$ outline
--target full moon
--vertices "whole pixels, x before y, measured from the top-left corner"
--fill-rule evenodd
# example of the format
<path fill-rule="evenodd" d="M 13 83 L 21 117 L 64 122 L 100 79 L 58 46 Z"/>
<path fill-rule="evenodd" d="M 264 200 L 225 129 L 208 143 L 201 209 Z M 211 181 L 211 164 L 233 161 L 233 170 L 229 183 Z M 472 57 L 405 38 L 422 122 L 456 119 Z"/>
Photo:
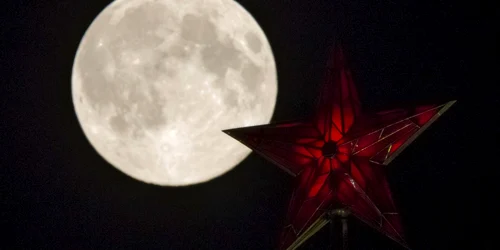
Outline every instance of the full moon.
<path fill-rule="evenodd" d="M 130 177 L 148 183 L 165 186 L 181 186 L 206 182 L 227 172 L 243 160 L 252 151 L 224 133 L 220 130 L 238 127 L 268 123 L 274 111 L 277 93 L 277 78 L 275 62 L 270 45 L 263 31 L 251 15 L 241 6 L 232 0 L 116 0 L 110 4 L 98 15 L 84 34 L 77 51 L 72 70 L 72 96 L 77 118 L 88 141 L 106 161 Z"/>

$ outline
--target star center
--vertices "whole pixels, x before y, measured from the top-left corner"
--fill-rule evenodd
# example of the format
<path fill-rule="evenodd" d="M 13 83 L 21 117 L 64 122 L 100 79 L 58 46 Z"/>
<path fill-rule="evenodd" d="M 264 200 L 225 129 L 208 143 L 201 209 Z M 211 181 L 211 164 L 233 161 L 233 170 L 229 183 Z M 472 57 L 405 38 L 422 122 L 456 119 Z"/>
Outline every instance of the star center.
<path fill-rule="evenodd" d="M 323 156 L 329 158 L 333 158 L 338 151 L 338 149 L 336 143 L 332 141 L 329 141 L 324 144 L 322 148 L 322 152 Z"/>

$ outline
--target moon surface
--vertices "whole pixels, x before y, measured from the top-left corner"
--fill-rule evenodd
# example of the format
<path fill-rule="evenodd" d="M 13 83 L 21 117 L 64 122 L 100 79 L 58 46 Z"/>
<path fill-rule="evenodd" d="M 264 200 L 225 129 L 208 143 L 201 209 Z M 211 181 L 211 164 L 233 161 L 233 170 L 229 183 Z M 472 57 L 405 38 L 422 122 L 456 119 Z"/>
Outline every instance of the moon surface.
<path fill-rule="evenodd" d="M 94 20 L 84 35 L 78 48 L 73 66 L 72 79 L 72 96 L 77 118 L 88 141 L 106 161 L 127 175 L 143 182 L 165 186 L 180 186 L 206 182 L 227 172 L 243 160 L 252 151 L 220 131 L 224 129 L 269 123 L 274 110 L 277 93 L 277 78 L 275 62 L 269 42 L 258 24 L 244 8 L 232 0 L 116 0 L 107 6 Z"/>

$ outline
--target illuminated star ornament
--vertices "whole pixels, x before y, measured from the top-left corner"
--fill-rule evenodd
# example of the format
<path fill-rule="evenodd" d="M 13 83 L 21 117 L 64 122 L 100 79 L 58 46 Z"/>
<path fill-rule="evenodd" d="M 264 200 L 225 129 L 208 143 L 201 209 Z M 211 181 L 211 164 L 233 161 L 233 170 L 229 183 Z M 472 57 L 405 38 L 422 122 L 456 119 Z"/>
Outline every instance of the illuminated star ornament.
<path fill-rule="evenodd" d="M 327 71 L 316 113 L 309 119 L 225 130 L 226 133 L 296 177 L 296 186 L 289 205 L 286 223 L 281 237 L 279 249 L 294 249 L 329 222 L 329 214 L 337 209 L 345 209 L 360 220 L 399 243 L 405 248 L 409 248 L 404 237 L 399 213 L 394 204 L 385 173 L 384 166 L 388 164 L 408 145 L 456 101 L 452 101 L 438 105 L 425 105 L 391 110 L 368 114 L 362 113 L 357 93 L 341 47 L 337 42 L 332 48 L 331 57 L 327 65 Z"/>

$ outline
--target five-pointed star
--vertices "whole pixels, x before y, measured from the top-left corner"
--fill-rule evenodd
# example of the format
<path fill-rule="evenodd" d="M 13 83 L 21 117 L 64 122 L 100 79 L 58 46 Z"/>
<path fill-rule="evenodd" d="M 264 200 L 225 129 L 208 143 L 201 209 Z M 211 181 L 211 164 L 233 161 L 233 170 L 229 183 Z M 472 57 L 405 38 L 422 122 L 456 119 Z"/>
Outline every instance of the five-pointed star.
<path fill-rule="evenodd" d="M 280 249 L 294 249 L 327 223 L 327 212 L 336 208 L 348 208 L 354 216 L 407 248 L 402 231 L 400 216 L 394 205 L 384 171 L 384 166 L 390 162 L 410 143 L 456 101 L 452 101 L 441 105 L 426 105 L 380 112 L 372 114 L 361 114 L 360 109 L 360 102 L 342 51 L 340 46 L 333 46 L 332 56 L 327 65 L 327 72 L 316 114 L 310 119 L 227 130 L 223 131 L 296 177 L 297 185 L 290 202 L 285 226 L 280 243 Z"/>

